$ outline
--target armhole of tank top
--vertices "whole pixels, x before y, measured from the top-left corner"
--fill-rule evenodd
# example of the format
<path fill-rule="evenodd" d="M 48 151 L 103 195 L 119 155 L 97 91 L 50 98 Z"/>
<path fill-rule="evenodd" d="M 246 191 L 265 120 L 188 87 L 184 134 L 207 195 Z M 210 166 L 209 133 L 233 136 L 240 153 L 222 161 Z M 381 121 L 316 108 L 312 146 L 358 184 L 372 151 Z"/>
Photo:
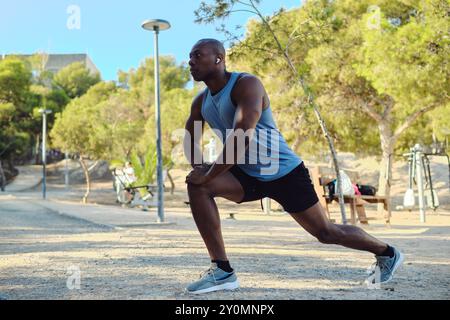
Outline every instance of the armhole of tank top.
<path fill-rule="evenodd" d="M 239 73 L 237 76 L 236 80 L 232 87 L 230 91 L 230 100 L 234 107 L 237 108 L 237 106 L 233 100 L 232 97 L 233 89 L 234 91 L 235 87 L 240 79 L 243 78 L 241 77 L 247 73 Z"/>

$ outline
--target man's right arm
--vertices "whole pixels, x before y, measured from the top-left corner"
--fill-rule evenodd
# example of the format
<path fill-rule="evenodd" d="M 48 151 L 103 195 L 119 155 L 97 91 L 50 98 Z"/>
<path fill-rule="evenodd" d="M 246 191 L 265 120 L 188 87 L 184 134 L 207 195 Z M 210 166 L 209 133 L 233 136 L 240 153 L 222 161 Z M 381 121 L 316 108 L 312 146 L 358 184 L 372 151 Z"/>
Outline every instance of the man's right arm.
<path fill-rule="evenodd" d="M 202 92 L 194 99 L 191 108 L 191 112 L 186 124 L 185 128 L 188 134 L 185 135 L 184 142 L 184 152 L 187 159 L 192 167 L 198 166 L 203 164 L 202 141 L 202 137 L 204 125 L 204 120 L 201 114 L 201 109 L 203 100 L 204 92 Z"/>

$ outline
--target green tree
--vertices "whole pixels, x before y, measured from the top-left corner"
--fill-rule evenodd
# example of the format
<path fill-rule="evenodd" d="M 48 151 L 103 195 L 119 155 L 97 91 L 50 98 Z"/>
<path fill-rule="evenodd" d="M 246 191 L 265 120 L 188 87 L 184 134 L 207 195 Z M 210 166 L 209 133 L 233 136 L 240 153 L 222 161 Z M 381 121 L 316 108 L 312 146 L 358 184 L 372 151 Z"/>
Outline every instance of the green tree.
<path fill-rule="evenodd" d="M 98 83 L 101 79 L 99 74 L 93 74 L 85 67 L 83 63 L 79 62 L 75 62 L 67 66 L 59 71 L 54 77 L 54 82 L 55 86 L 59 87 L 65 91 L 68 97 L 73 98 L 79 97 L 86 93 L 90 87 Z"/>
<path fill-rule="evenodd" d="M 163 96 L 161 103 L 161 122 L 163 125 L 162 135 L 163 149 L 163 157 L 170 160 L 173 149 L 181 143 L 174 135 L 178 129 L 184 129 L 185 123 L 190 111 L 190 106 L 194 97 L 194 91 L 190 90 L 177 88 L 169 91 Z M 156 127 L 155 114 L 151 113 L 146 122 L 145 129 L 145 135 L 141 141 L 141 146 L 142 150 L 146 150 L 146 145 L 148 144 L 149 138 L 153 137 L 154 141 L 156 141 Z"/>
<path fill-rule="evenodd" d="M 286 97 L 282 106 L 292 117 L 306 122 L 311 119 L 307 109 L 305 115 L 289 111 L 293 105 L 304 105 L 305 96 L 292 79 L 289 68 L 281 63 L 284 54 L 289 54 L 291 60 L 315 94 L 331 133 L 341 150 L 359 145 L 383 155 L 380 172 L 379 191 L 389 196 L 392 160 L 395 145 L 410 127 L 408 140 L 413 129 L 421 129 L 414 133 L 416 138 L 430 129 L 419 128 L 427 112 L 439 108 L 439 115 L 448 109 L 448 63 L 449 51 L 448 38 L 449 22 L 447 14 L 449 10 L 448 1 L 433 0 L 421 1 L 315 1 L 307 1 L 301 8 L 286 12 L 281 11 L 267 20 L 272 30 L 263 23 L 252 21 L 248 25 L 246 37 L 242 41 L 238 39 L 231 51 L 230 58 L 256 71 L 274 87 L 275 99 Z M 222 6 L 215 16 L 225 16 L 238 8 Z M 280 46 L 272 41 L 274 31 L 286 50 L 283 54 L 276 48 Z M 243 1 L 216 1 L 234 5 Z M 433 121 L 434 126 L 439 125 L 439 121 Z M 445 115 L 438 118 L 449 118 Z"/>
<path fill-rule="evenodd" d="M 310 72 L 315 81 L 317 90 L 323 97 L 324 104 L 332 96 L 354 112 L 363 111 L 377 126 L 382 156 L 380 170 L 379 193 L 390 196 L 393 157 L 397 141 L 420 117 L 436 108 L 441 108 L 448 104 L 449 80 L 449 40 L 445 35 L 450 26 L 447 16 L 440 10 L 442 6 L 449 9 L 448 3 L 445 7 L 445 1 L 378 1 L 378 6 L 371 6 L 371 1 L 360 1 L 357 8 L 345 2 L 337 2 L 331 5 L 336 17 L 342 21 L 347 18 L 332 40 L 311 50 L 306 60 L 311 66 Z M 426 133 L 426 129 L 416 127 L 416 136 Z"/>
<path fill-rule="evenodd" d="M 62 113 L 57 114 L 55 123 L 50 135 L 54 146 L 68 152 L 79 155 L 79 160 L 85 174 L 87 187 L 86 192 L 83 198 L 83 202 L 86 203 L 90 190 L 90 182 L 89 173 L 86 165 L 84 161 L 85 158 L 100 159 L 108 159 L 114 141 L 104 133 L 108 125 L 102 115 L 104 108 L 104 103 L 118 90 L 113 82 L 100 82 L 90 88 L 86 94 L 79 98 L 76 98 L 71 101 Z"/>
<path fill-rule="evenodd" d="M 5 101 L 13 103 L 16 106 L 21 106 L 25 104 L 28 92 L 29 87 L 31 84 L 31 72 L 28 70 L 23 62 L 17 59 L 11 59 L 7 58 L 7 59 L 0 61 L 0 101 Z"/>
<path fill-rule="evenodd" d="M 9 58 L 4 60 L 0 61 L 0 160 L 6 160 L 11 171 L 13 168 L 13 162 L 15 158 L 23 156 L 27 151 L 31 140 L 27 129 L 31 124 L 31 109 L 29 104 L 31 79 L 31 73 L 26 67 L 24 63 L 18 59 L 13 58 Z"/>
<path fill-rule="evenodd" d="M 127 73 L 120 70 L 118 75 L 119 79 L 119 85 L 122 87 L 127 88 L 135 99 L 136 107 L 142 110 L 146 119 L 150 116 L 150 112 L 153 108 L 155 99 L 154 94 L 155 87 L 154 80 L 154 58 L 148 58 L 136 69 L 132 69 Z M 166 93 L 171 90 L 177 88 L 184 88 L 190 79 L 189 70 L 185 64 L 177 65 L 175 59 L 170 56 L 160 56 L 160 86 L 161 100 L 163 100 Z"/>
<path fill-rule="evenodd" d="M 63 90 L 52 85 L 53 79 L 53 73 L 44 69 L 48 60 L 48 54 L 44 53 L 36 53 L 30 56 L 14 55 L 7 57 L 10 59 L 20 60 L 31 74 L 31 86 L 26 100 L 27 110 L 26 132 L 30 137 L 30 145 L 23 145 L 27 151 L 24 155 L 21 155 L 22 160 L 28 160 L 30 151 L 35 157 L 35 163 L 40 162 L 39 151 L 42 127 L 42 115 L 37 111 L 41 108 L 50 109 L 53 113 L 47 117 L 47 128 L 52 129 L 55 113 L 61 111 L 70 100 Z M 29 148 L 34 143 L 35 147 L 34 149 Z"/>
<path fill-rule="evenodd" d="M 188 68 L 185 64 L 177 64 L 174 58 L 169 56 L 162 56 L 160 60 L 161 116 L 162 127 L 163 161 L 166 166 L 170 165 L 171 152 L 177 141 L 172 140 L 172 133 L 176 130 L 184 127 L 189 112 L 192 99 L 196 90 L 190 90 L 184 89 L 190 79 Z M 156 144 L 156 137 L 154 103 L 154 60 L 151 58 L 145 60 L 136 70 L 132 69 L 127 73 L 121 71 L 119 75 L 121 86 L 129 89 L 129 93 L 130 99 L 134 99 L 134 108 L 141 110 L 145 124 L 139 124 L 139 137 L 133 141 L 137 141 L 136 150 L 139 157 L 143 159 L 146 155 L 149 149 Z"/>
<path fill-rule="evenodd" d="M 119 89 L 99 105 L 99 116 L 104 126 L 97 128 L 97 135 L 104 139 L 114 141 L 109 146 L 108 155 L 107 159 L 128 159 L 134 149 L 137 149 L 136 146 L 142 138 L 144 131 L 145 121 L 145 110 L 139 107 L 139 104 L 135 96 L 129 91 L 123 89 Z"/>
<path fill-rule="evenodd" d="M 23 160 L 30 158 L 30 154 L 35 154 L 37 163 L 38 159 L 40 138 L 42 127 L 42 115 L 37 111 L 41 108 L 51 109 L 54 112 L 59 112 L 67 104 L 69 99 L 61 89 L 51 87 L 51 74 L 44 71 L 44 67 L 47 55 L 43 54 L 37 54 L 29 57 L 17 56 L 11 56 L 1 62 L 0 91 L 0 103 L 5 104 L 1 109 L 2 126 L 2 140 L 5 144 L 1 152 L 3 158 L 9 158 L 10 167 L 12 167 L 15 160 L 19 158 Z M 51 128 L 53 124 L 53 114 L 48 117 L 48 127 Z M 33 142 L 35 146 L 34 153 L 32 147 Z"/>
<path fill-rule="evenodd" d="M 90 88 L 86 94 L 78 98 L 73 99 L 57 118 L 51 136 L 55 146 L 67 151 L 79 154 L 81 159 L 86 158 L 108 160 L 113 164 L 132 160 L 135 169 L 143 174 L 137 174 L 142 183 L 150 183 L 157 164 L 153 157 L 156 144 L 154 102 L 154 72 L 152 59 L 147 59 L 136 70 L 132 69 L 128 72 L 118 71 L 119 81 L 117 87 L 110 83 L 101 82 Z M 189 73 L 185 64 L 177 65 L 173 57 L 161 57 L 161 97 L 162 109 L 164 165 L 170 166 L 171 149 L 176 143 L 171 140 L 173 131 L 184 126 L 193 96 L 192 92 L 184 88 L 189 80 Z M 85 179 L 89 179 L 87 171 Z M 88 193 L 84 196 L 86 201 Z"/>
<path fill-rule="evenodd" d="M 160 65 L 160 90 L 163 92 L 176 88 L 184 88 L 190 77 L 188 68 L 184 64 L 178 65 L 177 64 L 174 57 L 170 56 L 161 56 L 159 61 Z M 154 58 L 147 58 L 140 66 L 137 70 L 130 70 L 128 77 L 122 72 L 120 74 L 123 79 L 128 79 L 127 83 L 132 90 L 143 90 L 153 92 L 154 90 Z"/>

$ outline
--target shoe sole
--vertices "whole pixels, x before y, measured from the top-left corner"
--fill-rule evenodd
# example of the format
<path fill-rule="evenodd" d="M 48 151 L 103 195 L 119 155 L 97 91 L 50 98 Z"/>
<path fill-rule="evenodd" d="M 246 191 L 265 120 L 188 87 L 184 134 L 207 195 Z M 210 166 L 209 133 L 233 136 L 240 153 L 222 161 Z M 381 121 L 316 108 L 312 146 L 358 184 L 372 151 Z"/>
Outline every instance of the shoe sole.
<path fill-rule="evenodd" d="M 194 291 L 187 291 L 188 293 L 195 294 L 200 294 L 212 292 L 222 290 L 234 290 L 238 288 L 239 288 L 239 281 L 237 280 L 233 282 L 229 282 L 219 285 L 215 286 L 200 290 Z"/>

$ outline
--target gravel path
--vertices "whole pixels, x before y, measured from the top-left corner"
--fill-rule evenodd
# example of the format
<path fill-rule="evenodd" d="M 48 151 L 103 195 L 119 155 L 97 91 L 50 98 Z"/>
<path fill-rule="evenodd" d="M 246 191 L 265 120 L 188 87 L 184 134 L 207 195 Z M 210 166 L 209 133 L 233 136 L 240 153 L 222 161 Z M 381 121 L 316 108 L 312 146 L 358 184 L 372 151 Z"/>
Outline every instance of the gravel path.
<path fill-rule="evenodd" d="M 187 208 L 171 206 L 171 202 L 167 203 L 167 220 L 177 220 L 176 225 L 117 229 L 100 228 L 96 225 L 67 217 L 25 201 L 19 201 L 7 196 L 0 196 L 0 299 L 253 299 L 257 300 L 274 299 L 450 299 L 450 213 L 430 214 L 425 225 L 420 224 L 417 215 L 405 212 L 395 212 L 391 228 L 386 228 L 380 220 L 372 220 L 366 230 L 373 235 L 403 249 L 407 259 L 391 285 L 380 290 L 369 290 L 363 284 L 366 269 L 373 261 L 372 255 L 335 246 L 322 245 L 300 228 L 289 216 L 279 213 L 269 216 L 243 208 L 234 221 L 226 218 L 232 207 L 221 201 L 223 231 L 230 259 L 237 271 L 242 287 L 237 291 L 191 297 L 183 292 L 184 285 L 197 278 L 209 263 L 206 251 Z M 80 274 L 79 290 L 76 280 Z"/>

